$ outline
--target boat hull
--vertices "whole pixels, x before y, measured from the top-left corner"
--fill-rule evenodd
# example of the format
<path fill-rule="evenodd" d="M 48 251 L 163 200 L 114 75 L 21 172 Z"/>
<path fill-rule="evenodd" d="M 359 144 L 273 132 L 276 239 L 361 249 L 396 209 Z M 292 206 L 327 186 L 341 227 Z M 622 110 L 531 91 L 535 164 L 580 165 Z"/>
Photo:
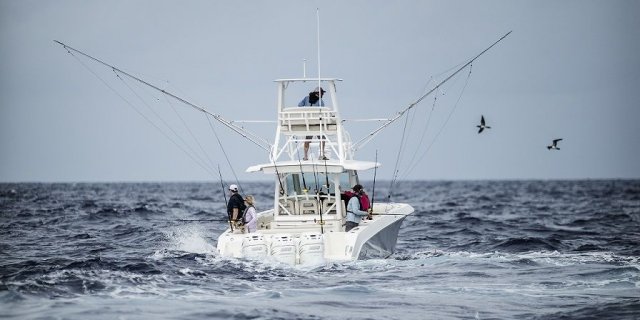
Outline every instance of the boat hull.
<path fill-rule="evenodd" d="M 385 227 L 380 231 L 366 241 L 363 245 L 358 254 L 358 259 L 386 258 L 395 252 L 395 248 L 397 241 L 399 230 L 405 217 L 403 216 Z"/>
<path fill-rule="evenodd" d="M 359 226 L 349 231 L 320 229 L 319 225 L 311 228 L 307 225 L 303 228 L 270 228 L 279 225 L 273 223 L 273 210 L 263 212 L 259 214 L 259 230 L 253 233 L 244 233 L 240 230 L 226 230 L 218 239 L 217 248 L 218 254 L 225 257 L 272 260 L 292 265 L 315 265 L 325 263 L 377 258 L 385 258 L 394 253 L 400 228 L 405 218 L 414 211 L 410 205 L 404 204 L 377 204 L 372 220 L 363 220 Z"/>

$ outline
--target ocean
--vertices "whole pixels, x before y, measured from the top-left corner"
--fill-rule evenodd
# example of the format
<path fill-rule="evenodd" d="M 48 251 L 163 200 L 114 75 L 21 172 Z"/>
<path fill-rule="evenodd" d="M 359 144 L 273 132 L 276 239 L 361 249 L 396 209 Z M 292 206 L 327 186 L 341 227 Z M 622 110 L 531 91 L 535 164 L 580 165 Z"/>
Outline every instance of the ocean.
<path fill-rule="evenodd" d="M 396 252 L 390 258 L 327 264 L 309 270 L 275 263 L 224 258 L 216 255 L 216 239 L 225 229 L 224 199 L 218 183 L 8 183 L 0 184 L 0 318 L 13 319 L 640 319 L 640 180 L 584 180 L 576 181 L 400 181 L 393 190 L 392 201 L 410 203 L 417 211 L 405 220 L 399 234 Z M 246 194 L 254 194 L 259 210 L 271 206 L 273 183 L 255 182 L 241 185 Z M 388 182 L 376 183 L 376 201 L 388 201 Z"/>

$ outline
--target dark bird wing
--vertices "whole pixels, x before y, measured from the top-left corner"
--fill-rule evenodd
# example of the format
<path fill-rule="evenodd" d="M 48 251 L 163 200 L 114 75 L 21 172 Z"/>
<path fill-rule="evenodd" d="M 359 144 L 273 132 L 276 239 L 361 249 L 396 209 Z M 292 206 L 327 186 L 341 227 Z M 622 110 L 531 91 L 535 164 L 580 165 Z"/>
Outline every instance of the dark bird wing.
<path fill-rule="evenodd" d="M 561 138 L 559 139 L 554 139 L 553 141 L 553 145 L 556 145 L 557 143 L 558 142 L 564 140 Z"/>
<path fill-rule="evenodd" d="M 481 125 L 484 126 L 485 126 L 485 120 L 483 115 L 481 115 Z"/>

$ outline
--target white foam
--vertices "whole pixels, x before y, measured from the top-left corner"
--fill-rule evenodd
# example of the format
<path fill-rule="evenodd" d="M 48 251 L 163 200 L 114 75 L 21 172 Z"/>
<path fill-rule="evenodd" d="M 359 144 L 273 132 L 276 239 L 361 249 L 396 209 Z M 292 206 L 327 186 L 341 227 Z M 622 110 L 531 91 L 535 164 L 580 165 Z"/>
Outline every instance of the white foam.
<path fill-rule="evenodd" d="M 455 251 L 451 252 L 450 251 L 425 251 L 413 253 L 413 256 L 418 259 L 427 259 L 442 256 L 458 258 L 475 259 L 494 259 L 504 261 L 516 261 L 522 259 L 528 259 L 538 263 L 560 266 L 566 266 L 579 265 L 591 263 L 619 263 L 622 265 L 634 267 L 640 269 L 640 258 L 636 257 L 621 256 L 611 252 L 590 252 L 568 253 L 563 253 L 556 251 L 535 251 L 524 253 L 509 253 L 496 251 L 485 253 L 476 253 L 464 251 Z"/>
<path fill-rule="evenodd" d="M 209 243 L 206 236 L 207 232 L 204 227 L 195 225 L 189 225 L 185 226 L 179 226 L 170 231 L 167 235 L 170 240 L 171 249 L 185 252 L 203 254 L 208 254 L 215 253 L 215 246 Z"/>

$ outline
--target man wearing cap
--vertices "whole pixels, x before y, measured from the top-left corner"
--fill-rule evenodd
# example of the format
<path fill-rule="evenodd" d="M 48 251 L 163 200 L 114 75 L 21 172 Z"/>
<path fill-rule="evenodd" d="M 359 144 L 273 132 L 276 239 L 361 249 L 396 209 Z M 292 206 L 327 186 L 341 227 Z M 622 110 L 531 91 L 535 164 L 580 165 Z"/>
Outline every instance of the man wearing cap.
<path fill-rule="evenodd" d="M 363 191 L 362 185 L 356 184 L 352 189 L 355 194 L 349 200 L 346 208 L 347 212 L 345 230 L 347 232 L 354 228 L 358 226 L 363 217 L 370 215 L 370 211 L 362 211 L 361 206 L 360 197 Z"/>
<path fill-rule="evenodd" d="M 227 206 L 228 216 L 231 222 L 237 223 L 239 218 L 242 216 L 242 212 L 245 206 L 244 204 L 244 200 L 238 192 L 238 185 L 233 184 L 229 186 L 229 190 L 231 194 Z"/>
<path fill-rule="evenodd" d="M 316 87 L 313 91 L 309 93 L 309 95 L 304 98 L 298 105 L 299 107 L 310 106 L 326 106 L 324 102 L 321 99 L 323 95 L 326 91 L 320 87 Z"/>
<path fill-rule="evenodd" d="M 297 105 L 300 107 L 313 106 L 318 106 L 322 107 L 326 106 L 321 98 L 326 91 L 320 87 L 317 87 Z M 308 153 L 310 141 L 314 136 L 306 136 L 306 140 L 304 143 L 304 156 L 303 160 L 308 160 Z M 324 155 L 325 142 L 321 141 L 321 154 L 320 160 L 329 160 Z"/>

